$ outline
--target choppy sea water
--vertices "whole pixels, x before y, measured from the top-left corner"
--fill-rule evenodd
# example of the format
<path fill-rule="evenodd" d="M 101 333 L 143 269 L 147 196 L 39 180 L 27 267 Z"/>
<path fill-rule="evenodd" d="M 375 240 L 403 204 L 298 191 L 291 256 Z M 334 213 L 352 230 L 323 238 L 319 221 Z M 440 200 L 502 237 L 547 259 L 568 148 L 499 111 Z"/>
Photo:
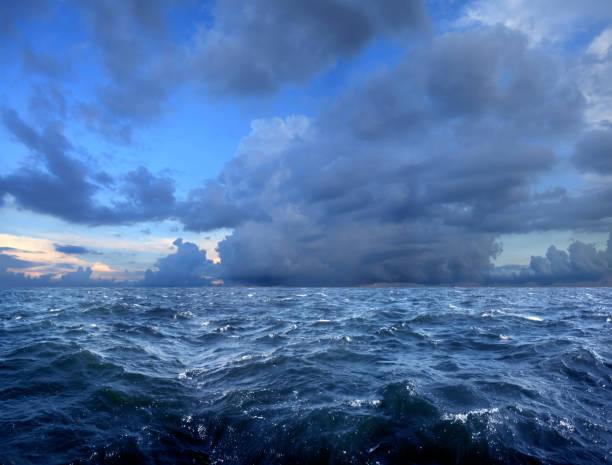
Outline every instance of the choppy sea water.
<path fill-rule="evenodd" d="M 0 291 L 0 464 L 32 464 L 355 463 L 555 463 L 571 464 L 612 463 L 612 289 L 374 288 L 303 288 L 139 289 L 17 289 Z"/>

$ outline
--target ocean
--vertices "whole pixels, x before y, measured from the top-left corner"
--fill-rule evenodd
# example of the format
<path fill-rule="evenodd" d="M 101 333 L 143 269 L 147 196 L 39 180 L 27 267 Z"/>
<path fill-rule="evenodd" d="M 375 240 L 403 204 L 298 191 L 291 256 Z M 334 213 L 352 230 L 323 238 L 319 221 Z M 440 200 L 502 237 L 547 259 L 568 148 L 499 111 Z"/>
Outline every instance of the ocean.
<path fill-rule="evenodd" d="M 612 288 L 48 288 L 0 290 L 0 464 L 464 464 L 491 463 L 530 464 L 612 464 Z"/>

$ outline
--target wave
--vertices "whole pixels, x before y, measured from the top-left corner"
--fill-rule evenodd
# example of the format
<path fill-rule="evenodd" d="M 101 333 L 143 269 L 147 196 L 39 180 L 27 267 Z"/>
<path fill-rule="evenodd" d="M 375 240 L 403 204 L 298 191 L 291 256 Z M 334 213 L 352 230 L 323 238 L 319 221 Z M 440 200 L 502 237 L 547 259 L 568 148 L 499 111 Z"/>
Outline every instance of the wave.
<path fill-rule="evenodd" d="M 204 463 L 465 464 L 478 463 L 579 464 L 606 463 L 612 441 L 609 388 L 612 384 L 612 341 L 605 321 L 612 313 L 612 291 L 596 291 L 587 299 L 580 290 L 496 289 L 225 289 L 68 289 L 0 292 L 0 464 L 193 464 Z"/>

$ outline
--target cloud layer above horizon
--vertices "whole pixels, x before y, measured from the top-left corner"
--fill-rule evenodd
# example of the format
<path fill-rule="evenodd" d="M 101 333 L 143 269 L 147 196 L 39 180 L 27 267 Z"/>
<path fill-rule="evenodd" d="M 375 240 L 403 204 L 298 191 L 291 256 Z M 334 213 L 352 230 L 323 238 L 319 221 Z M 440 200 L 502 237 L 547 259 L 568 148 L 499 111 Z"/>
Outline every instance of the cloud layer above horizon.
<path fill-rule="evenodd" d="M 66 264 L 55 272 L 9 247 L 0 250 L 0 285 L 86 285 L 119 284 L 133 273 L 131 282 L 146 285 L 206 285 L 215 282 L 268 285 L 357 285 L 379 283 L 460 284 L 559 284 L 612 282 L 610 242 L 594 246 L 580 237 L 607 237 L 612 227 L 612 5 L 607 0 L 548 4 L 505 0 L 373 2 L 259 0 L 246 4 L 223 0 L 211 4 L 127 1 L 67 2 L 61 5 L 31 0 L 0 13 L 0 34 L 8 45 L 0 57 L 24 82 L 1 110 L 3 164 L 0 168 L 0 205 L 2 211 L 30 215 L 34 224 L 5 226 L 2 234 L 43 237 L 36 218 L 48 218 L 92 232 L 117 228 L 149 234 L 164 226 L 164 241 L 187 234 L 207 236 L 227 230 L 216 246 L 220 262 L 192 241 L 175 239 L 172 252 L 151 262 L 147 271 L 122 266 L 121 276 L 104 262 L 106 256 L 84 237 L 77 245 L 67 238 L 49 242 L 49 256 Z M 495 269 L 493 261 L 501 252 L 503 235 L 568 233 L 577 239 L 564 251 L 552 246 L 520 269 Z M 208 148 L 243 125 L 242 114 L 249 114 L 250 130 L 234 140 L 234 150 L 221 161 Z M 64 41 L 41 46 L 42 37 L 68 21 L 75 25 Z M 183 140 L 208 128 L 216 134 L 197 146 L 186 146 Z"/>

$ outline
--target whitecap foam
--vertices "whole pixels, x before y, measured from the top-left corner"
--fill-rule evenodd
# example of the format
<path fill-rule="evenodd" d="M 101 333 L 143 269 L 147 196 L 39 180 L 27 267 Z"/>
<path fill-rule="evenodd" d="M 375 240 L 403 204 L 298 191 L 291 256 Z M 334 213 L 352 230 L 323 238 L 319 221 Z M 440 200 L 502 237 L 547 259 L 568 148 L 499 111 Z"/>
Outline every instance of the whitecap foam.
<path fill-rule="evenodd" d="M 562 418 L 559 422 L 559 426 L 560 426 L 565 430 L 569 432 L 573 432 L 575 429 L 574 425 L 570 422 L 570 420 L 566 418 Z"/>
<path fill-rule="evenodd" d="M 374 446 L 369 449 L 368 448 L 368 453 L 372 453 L 373 452 L 380 447 L 381 444 L 379 442 L 378 444 Z M 378 463 L 377 461 L 376 463 Z"/>
<path fill-rule="evenodd" d="M 348 405 L 352 407 L 356 407 L 367 406 L 376 407 L 380 405 L 381 404 L 381 400 L 377 399 L 355 399 L 348 402 Z"/>
<path fill-rule="evenodd" d="M 594 349 L 590 347 L 587 347 L 586 349 L 589 354 L 595 358 L 595 360 L 601 364 L 605 363 L 604 362 L 604 360 L 602 356 Z"/>
<path fill-rule="evenodd" d="M 544 321 L 540 318 L 535 316 L 530 315 L 518 314 L 514 314 L 513 316 L 531 321 L 537 322 L 541 322 Z"/>
<path fill-rule="evenodd" d="M 450 421 L 455 421 L 463 423 L 466 423 L 470 416 L 481 416 L 495 414 L 499 412 L 499 408 L 492 408 L 488 409 L 486 408 L 469 411 L 465 413 L 454 413 L 456 414 L 445 413 L 442 418 L 443 420 Z"/>

